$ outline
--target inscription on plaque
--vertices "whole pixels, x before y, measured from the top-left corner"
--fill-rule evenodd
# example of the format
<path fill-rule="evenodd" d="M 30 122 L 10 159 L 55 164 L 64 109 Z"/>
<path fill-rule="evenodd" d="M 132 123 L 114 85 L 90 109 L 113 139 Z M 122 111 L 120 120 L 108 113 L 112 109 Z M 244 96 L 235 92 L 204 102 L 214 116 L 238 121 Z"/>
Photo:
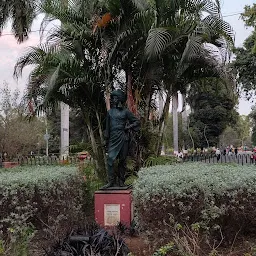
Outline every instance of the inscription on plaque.
<path fill-rule="evenodd" d="M 112 226 L 117 225 L 120 221 L 120 204 L 104 204 L 104 225 L 107 226 Z"/>

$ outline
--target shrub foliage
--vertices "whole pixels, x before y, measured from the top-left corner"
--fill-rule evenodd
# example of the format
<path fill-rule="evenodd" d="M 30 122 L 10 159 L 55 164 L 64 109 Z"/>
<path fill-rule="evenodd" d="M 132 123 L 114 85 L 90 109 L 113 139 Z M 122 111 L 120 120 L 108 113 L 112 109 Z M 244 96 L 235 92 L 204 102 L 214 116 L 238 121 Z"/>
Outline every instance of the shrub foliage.
<path fill-rule="evenodd" d="M 140 227 L 152 234 L 163 232 L 163 228 L 168 231 L 172 232 L 177 225 L 181 228 L 196 225 L 201 231 L 214 237 L 219 237 L 232 240 L 237 234 L 255 232 L 256 222 L 256 171 L 254 166 L 218 165 L 212 165 L 200 163 L 189 163 L 166 166 L 156 166 L 142 169 L 139 173 L 139 177 L 134 186 L 134 198 L 138 221 Z"/>
<path fill-rule="evenodd" d="M 24 239 L 24 232 L 29 233 L 26 231 L 48 228 L 53 236 L 57 234 L 57 229 L 64 223 L 71 225 L 78 220 L 77 218 L 82 217 L 82 199 L 83 193 L 82 186 L 82 180 L 78 174 L 76 167 L 60 166 L 56 167 L 46 166 L 40 166 L 36 167 L 21 167 L 7 170 L 3 169 L 0 173 L 0 232 L 0 238 L 4 243 L 3 250 L 8 250 L 7 245 L 15 244 L 19 243 L 18 239 Z M 29 236 L 34 232 L 30 231 Z"/>

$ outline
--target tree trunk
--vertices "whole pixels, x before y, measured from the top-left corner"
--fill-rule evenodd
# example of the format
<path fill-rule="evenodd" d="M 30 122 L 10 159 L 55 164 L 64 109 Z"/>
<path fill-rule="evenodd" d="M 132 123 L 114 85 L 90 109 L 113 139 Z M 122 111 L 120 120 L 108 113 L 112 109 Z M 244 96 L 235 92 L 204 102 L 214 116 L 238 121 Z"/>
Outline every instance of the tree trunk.
<path fill-rule="evenodd" d="M 190 124 L 190 120 L 188 118 L 188 123 L 187 127 L 188 133 L 190 137 L 192 144 L 192 148 L 194 151 L 195 148 L 194 141 L 190 131 L 189 124 Z"/>
<path fill-rule="evenodd" d="M 137 106 L 136 106 L 133 95 L 132 88 L 132 72 L 129 70 L 127 70 L 126 73 L 126 77 L 127 93 L 127 102 L 128 108 L 134 115 L 138 116 Z"/>
<path fill-rule="evenodd" d="M 97 145 L 94 134 L 93 135 L 93 130 L 91 126 L 87 123 L 87 125 L 86 123 L 87 127 L 91 143 L 93 152 L 95 157 L 94 158 L 95 163 L 97 171 L 98 169 L 99 171 L 98 155 Z"/>
<path fill-rule="evenodd" d="M 171 95 L 171 90 L 168 90 L 165 103 L 163 110 L 162 116 L 161 116 L 159 124 L 159 131 L 158 140 L 156 148 L 156 155 L 160 155 L 161 151 L 162 144 L 164 131 L 165 126 L 169 111 Z"/>
<path fill-rule="evenodd" d="M 109 86 L 107 86 L 106 93 L 106 107 L 107 111 L 110 110 L 110 90 Z"/>
<path fill-rule="evenodd" d="M 178 107 L 178 92 L 174 92 L 172 96 L 172 103 L 173 121 L 173 140 L 174 154 L 178 154 L 179 149 L 178 144 L 178 111 L 177 113 Z"/>
<path fill-rule="evenodd" d="M 182 124 L 183 140 L 183 149 L 186 149 L 187 145 L 186 146 L 186 142 L 184 138 L 184 135 L 187 134 L 187 130 L 188 124 L 187 126 L 188 119 L 186 107 L 186 99 L 185 101 L 186 95 L 182 94 L 182 105 L 183 103 L 182 112 Z"/>
<path fill-rule="evenodd" d="M 102 125 L 99 115 L 99 114 L 96 110 L 96 115 L 98 123 L 99 131 L 100 138 L 101 144 L 102 153 L 104 161 L 104 164 L 107 171 L 107 161 L 106 154 L 104 148 L 105 141 L 102 129 Z"/>
<path fill-rule="evenodd" d="M 61 140 L 60 155 L 60 159 L 62 160 L 67 159 L 67 158 L 69 154 L 69 106 L 63 102 L 60 103 L 61 113 Z"/>
<path fill-rule="evenodd" d="M 151 93 L 148 93 L 146 100 L 146 104 L 144 112 L 144 117 L 143 119 L 144 123 L 148 123 L 147 122 L 149 119 L 150 114 L 150 110 L 151 96 L 152 96 Z"/>

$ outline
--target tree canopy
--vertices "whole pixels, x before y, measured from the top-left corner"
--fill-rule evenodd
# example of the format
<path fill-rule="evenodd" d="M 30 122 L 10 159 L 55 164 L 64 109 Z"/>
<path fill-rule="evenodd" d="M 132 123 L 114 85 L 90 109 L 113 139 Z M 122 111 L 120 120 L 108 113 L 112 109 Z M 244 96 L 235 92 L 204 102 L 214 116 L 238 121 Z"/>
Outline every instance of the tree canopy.
<path fill-rule="evenodd" d="M 190 88 L 188 100 L 192 109 L 192 112 L 189 117 L 191 131 L 196 147 L 202 147 L 217 146 L 219 141 L 219 137 L 228 125 L 235 126 L 238 115 L 237 111 L 233 108 L 236 106 L 238 99 L 235 91 L 234 85 L 225 83 L 226 82 L 215 78 L 209 79 L 209 78 L 198 81 L 196 86 Z"/>
<path fill-rule="evenodd" d="M 245 92 L 248 99 L 255 95 L 256 85 L 256 76 L 255 72 L 256 68 L 256 3 L 251 6 L 245 6 L 244 12 L 242 15 L 243 20 L 244 20 L 246 25 L 254 28 L 254 30 L 251 34 L 245 41 L 242 47 L 236 48 L 234 51 L 236 58 L 231 65 L 237 78 L 237 81 L 240 86 L 240 89 Z"/>
<path fill-rule="evenodd" d="M 9 157 L 16 157 L 19 155 L 25 155 L 30 154 L 30 151 L 38 152 L 40 149 L 45 147 L 45 142 L 43 136 L 45 132 L 45 128 L 44 119 L 36 117 L 29 121 L 27 119 L 27 106 L 25 102 L 20 99 L 20 93 L 16 91 L 12 93 L 8 84 L 4 84 L 3 88 L 0 91 L 0 152 L 2 153 L 6 152 Z"/>

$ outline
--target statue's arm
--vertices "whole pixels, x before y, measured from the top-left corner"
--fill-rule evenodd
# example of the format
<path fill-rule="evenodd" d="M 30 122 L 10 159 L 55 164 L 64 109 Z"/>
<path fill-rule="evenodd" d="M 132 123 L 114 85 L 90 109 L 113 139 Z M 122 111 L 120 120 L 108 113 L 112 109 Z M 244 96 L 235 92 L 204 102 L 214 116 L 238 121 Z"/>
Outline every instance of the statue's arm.
<path fill-rule="evenodd" d="M 133 113 L 128 110 L 127 111 L 127 118 L 129 122 L 130 123 L 126 126 L 126 130 L 132 129 L 136 131 L 138 131 L 140 127 L 140 121 Z"/>

